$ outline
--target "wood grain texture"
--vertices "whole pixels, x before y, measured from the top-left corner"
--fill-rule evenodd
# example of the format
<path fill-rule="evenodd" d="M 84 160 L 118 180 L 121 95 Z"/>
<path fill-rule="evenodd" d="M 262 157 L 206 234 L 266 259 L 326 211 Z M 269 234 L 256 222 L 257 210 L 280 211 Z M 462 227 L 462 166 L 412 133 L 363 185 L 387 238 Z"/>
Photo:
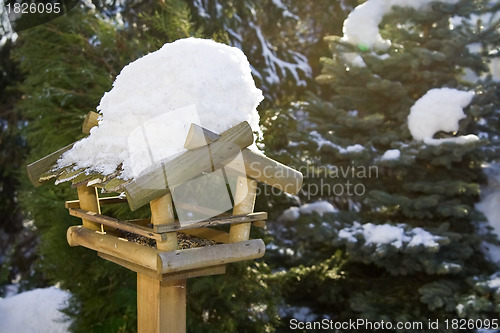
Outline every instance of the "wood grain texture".
<path fill-rule="evenodd" d="M 236 223 L 251 222 L 262 221 L 267 219 L 268 215 L 266 212 L 256 212 L 248 214 L 232 216 L 222 217 L 217 217 L 201 221 L 195 222 L 182 226 L 177 222 L 174 224 L 168 225 L 154 226 L 154 230 L 160 233 L 164 232 L 177 231 L 181 231 L 205 227 L 211 227 L 224 225 Z"/>
<path fill-rule="evenodd" d="M 147 268 L 156 271 L 158 266 L 158 250 L 151 247 L 143 246 L 119 237 L 107 233 L 103 233 L 91 230 L 81 226 L 71 226 L 67 232 L 67 239 L 70 246 L 81 246 L 119 258 Z"/>
<path fill-rule="evenodd" d="M 137 278 L 138 332 L 159 332 L 163 333 L 172 332 L 177 332 L 182 333 L 186 332 L 186 277 L 181 277 L 164 281 L 158 281 L 148 277 L 144 277 L 142 273 L 138 273 Z M 151 221 L 154 226 L 167 226 L 175 223 L 174 212 L 171 193 L 168 193 L 155 199 L 150 202 L 151 214 Z M 164 236 L 164 240 L 156 240 L 157 248 L 159 253 L 164 252 L 169 253 L 178 249 L 177 232 L 170 232 L 160 235 Z M 158 258 L 158 267 L 160 267 L 160 258 Z M 157 274 L 163 274 L 157 268 Z"/>
<path fill-rule="evenodd" d="M 136 210 L 149 202 L 170 192 L 169 187 L 173 187 L 188 181 L 200 175 L 204 172 L 213 172 L 215 165 L 221 165 L 221 162 L 233 158 L 244 148 L 253 143 L 253 134 L 249 125 L 247 122 L 243 122 L 220 134 L 219 139 L 203 147 L 193 150 L 189 150 L 174 159 L 160 162 L 124 186 L 124 188 L 131 210 Z"/>
<path fill-rule="evenodd" d="M 39 187 L 45 182 L 57 176 L 55 172 L 52 178 L 46 177 L 45 181 L 40 181 L 40 177 L 44 174 L 51 170 L 57 161 L 62 155 L 65 152 L 69 150 L 73 147 L 74 143 L 73 143 L 58 150 L 53 153 L 42 158 L 32 163 L 27 166 L 27 172 L 30 180 L 35 187 Z"/>
<path fill-rule="evenodd" d="M 236 192 L 234 198 L 234 202 L 233 215 L 245 214 L 249 214 L 253 212 L 255 203 L 257 184 L 255 180 L 250 179 L 245 176 L 238 176 L 236 184 Z M 250 222 L 243 222 L 241 223 L 231 224 L 229 234 L 228 242 L 233 243 L 248 240 L 250 236 L 251 224 Z"/>
<path fill-rule="evenodd" d="M 90 130 L 94 127 L 98 125 L 98 122 L 99 114 L 95 112 L 91 111 L 86 115 L 86 116 L 82 125 L 82 132 L 86 134 L 90 134 Z"/>
<path fill-rule="evenodd" d="M 101 213 L 99 201 L 98 196 L 97 189 L 93 187 L 88 187 L 84 185 L 77 187 L 77 193 L 81 208 L 86 211 L 91 212 L 95 214 L 99 214 Z M 101 224 L 83 217 L 82 218 L 83 226 L 92 230 L 101 230 Z"/>
<path fill-rule="evenodd" d="M 164 274 L 187 270 L 213 266 L 246 260 L 259 258 L 263 256 L 265 252 L 265 243 L 260 239 L 256 239 L 230 244 L 223 244 L 211 246 L 166 252 L 157 253 L 160 259 L 158 262 L 158 272 Z"/>
<path fill-rule="evenodd" d="M 103 215 L 87 211 L 82 209 L 76 208 L 70 208 L 69 213 L 70 215 L 84 219 L 84 220 L 92 222 L 98 225 L 102 224 L 112 228 L 121 230 L 136 234 L 145 237 L 159 241 L 164 241 L 166 238 L 166 233 L 165 235 L 154 232 L 153 228 L 144 227 L 143 225 L 124 220 L 121 220 Z"/>
<path fill-rule="evenodd" d="M 122 203 L 127 203 L 126 198 L 117 196 L 112 196 L 114 197 L 107 197 L 99 198 L 99 206 L 108 205 Z M 70 208 L 81 208 L 80 205 L 80 201 L 78 200 L 73 200 L 69 201 L 65 201 L 65 208 L 69 209 Z"/>
<path fill-rule="evenodd" d="M 162 281 L 183 279 L 194 278 L 204 276 L 225 274 L 226 270 L 226 265 L 215 266 L 211 267 L 206 267 L 198 269 L 193 270 L 189 270 L 167 274 L 158 274 L 156 270 L 152 270 L 148 269 L 143 266 L 132 263 L 113 256 L 98 252 L 98 256 L 106 260 L 110 261 L 130 270 L 150 277 L 157 280 Z"/>
<path fill-rule="evenodd" d="M 137 274 L 137 307 L 138 333 L 186 333 L 186 280 L 182 279 L 165 281 L 160 281 L 143 274 Z"/>
<path fill-rule="evenodd" d="M 246 176 L 274 187 L 284 192 L 294 195 L 298 193 L 302 185 L 303 180 L 303 176 L 300 172 L 247 148 L 241 150 L 242 159 L 235 159 L 228 164 L 227 160 L 222 162 L 228 168 L 240 173 L 245 169 Z M 193 149 L 199 146 L 200 142 L 205 142 L 209 143 L 213 141 L 217 140 L 217 134 L 195 124 L 192 124 L 184 146 L 188 149 Z"/>
<path fill-rule="evenodd" d="M 215 237 L 221 233 L 207 227 L 219 226 L 236 223 L 263 221 L 267 218 L 267 213 L 263 212 L 259 212 L 243 215 L 223 217 L 219 217 L 193 223 L 182 227 L 178 221 L 170 224 L 166 224 L 154 225 L 153 228 L 145 226 L 151 221 L 150 219 L 128 220 L 122 220 L 78 208 L 69 207 L 69 214 L 76 217 L 81 218 L 94 223 L 98 225 L 103 224 L 110 227 L 130 232 L 149 238 L 162 241 L 166 240 L 166 234 L 181 231 L 188 234 L 196 235 L 197 232 L 192 230 L 201 229 L 199 237 L 208 239 L 212 239 L 208 235 Z M 208 237 L 202 235 L 201 230 L 205 230 L 204 234 Z M 214 239 L 212 240 L 219 242 L 227 242 Z M 78 206 L 75 204 L 71 203 L 70 206 Z M 211 233 L 207 232 L 211 229 Z"/>
<path fill-rule="evenodd" d="M 184 146 L 187 150 L 193 150 L 199 148 L 215 141 L 221 137 L 219 135 L 196 124 L 192 123 L 188 132 Z"/>

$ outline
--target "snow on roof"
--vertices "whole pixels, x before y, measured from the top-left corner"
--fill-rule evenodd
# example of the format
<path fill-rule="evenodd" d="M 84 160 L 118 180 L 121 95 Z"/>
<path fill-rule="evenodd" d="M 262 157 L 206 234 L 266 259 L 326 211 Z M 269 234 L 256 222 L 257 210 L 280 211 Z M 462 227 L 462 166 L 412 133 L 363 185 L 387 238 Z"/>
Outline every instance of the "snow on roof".
<path fill-rule="evenodd" d="M 478 140 L 477 136 L 471 135 L 440 139 L 433 139 L 433 137 L 438 131 L 451 132 L 456 132 L 459 128 L 459 121 L 467 116 L 462 109 L 469 105 L 475 93 L 468 91 L 462 91 L 450 88 L 436 88 L 430 90 L 423 96 L 415 102 L 411 108 L 408 118 L 408 127 L 412 135 L 415 140 L 421 140 L 428 144 L 434 145 L 446 142 L 452 142 L 461 144 L 472 141 Z"/>
<path fill-rule="evenodd" d="M 84 168 L 91 172 L 97 172 L 106 175 L 112 174 L 121 164 L 123 171 L 120 178 L 131 179 L 154 163 L 185 151 L 183 147 L 190 124 L 195 123 L 217 133 L 222 132 L 243 121 L 247 121 L 255 132 L 259 132 L 259 116 L 256 109 L 263 97 L 262 93 L 255 85 L 248 60 L 241 50 L 209 40 L 188 38 L 165 44 L 162 48 L 139 59 L 124 67 L 113 83 L 113 88 L 103 96 L 97 109 L 101 114 L 99 125 L 91 130 L 90 136 L 75 144 L 73 148 L 64 154 L 58 162 L 58 167 L 74 165 L 76 170 Z"/>
<path fill-rule="evenodd" d="M 362 49 L 372 49 L 385 50 L 391 45 L 391 41 L 383 39 L 379 31 L 379 26 L 384 16 L 391 11 L 392 7 L 396 6 L 412 8 L 416 10 L 425 10 L 430 3 L 437 1 L 454 4 L 460 0 L 368 0 L 354 9 L 348 16 L 344 22 L 343 31 L 344 35 L 342 40 L 351 44 L 357 45 Z"/>

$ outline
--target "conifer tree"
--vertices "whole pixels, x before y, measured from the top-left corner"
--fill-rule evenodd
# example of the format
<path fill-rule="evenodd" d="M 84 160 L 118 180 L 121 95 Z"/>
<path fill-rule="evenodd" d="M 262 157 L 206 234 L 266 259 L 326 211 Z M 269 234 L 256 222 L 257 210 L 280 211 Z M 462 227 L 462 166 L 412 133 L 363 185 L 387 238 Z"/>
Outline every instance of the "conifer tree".
<path fill-rule="evenodd" d="M 431 144 L 416 140 L 409 131 L 408 122 L 411 106 L 431 89 L 444 87 L 475 92 L 475 97 L 464 111 L 467 117 L 461 121 L 458 133 L 437 132 L 434 139 L 479 133 L 477 122 L 484 117 L 482 131 L 492 132 L 487 121 L 498 121 L 498 97 L 491 81 L 468 80 L 464 75 L 466 69 L 480 76 L 488 72 L 488 61 L 495 55 L 499 32 L 498 18 L 486 26 L 476 19 L 499 9 L 485 1 L 458 1 L 454 4 L 437 2 L 418 10 L 407 7 L 392 7 L 379 26 L 382 38 L 391 41 L 390 46 L 384 49 L 353 43 L 339 36 L 327 37 L 332 55 L 322 58 L 323 70 L 316 80 L 322 87 L 321 94 L 292 105 L 280 114 L 284 121 L 270 124 L 270 133 L 281 133 L 270 139 L 290 148 L 274 152 L 284 161 L 301 169 L 307 177 L 300 197 L 302 203 L 324 200 L 334 204 L 338 211 L 312 212 L 298 207 L 286 210 L 273 230 L 281 248 L 275 265 L 288 271 L 275 275 L 283 284 L 289 306 L 307 306 L 311 312 L 309 318 L 328 318 L 338 321 L 361 318 L 377 321 L 419 321 L 425 324 L 431 319 L 464 318 L 498 318 L 498 286 L 491 282 L 496 268 L 484 258 L 480 242 L 491 235 L 479 235 L 477 227 L 482 218 L 474 207 L 485 179 L 481 166 L 495 149 L 485 140 Z M 484 52 L 474 52 L 470 45 L 482 44 Z M 285 130 L 285 125 L 297 130 Z"/>
<path fill-rule="evenodd" d="M 29 227 L 23 230 L 23 220 L 17 197 L 19 171 L 21 167 L 26 149 L 26 145 L 20 133 L 20 128 L 23 122 L 22 115 L 14 109 L 14 103 L 20 96 L 16 86 L 21 80 L 21 75 L 15 63 L 10 59 L 13 43 L 8 37 L 0 47 L 0 177 L 0 283 L 0 295 L 4 294 L 3 286 L 8 284 L 17 277 L 22 277 L 24 284 L 28 284 L 34 255 L 29 249 L 36 240 Z M 20 286 L 22 290 L 25 286 Z"/>
<path fill-rule="evenodd" d="M 326 51 L 328 45 L 321 40 L 327 29 L 341 29 L 341 23 L 345 17 L 347 8 L 353 8 L 356 1 L 348 0 L 330 1 L 326 0 L 304 1 L 289 0 L 281 1 L 238 1 L 234 2 L 201 0 L 203 1 L 188 1 L 194 21 L 197 26 L 201 27 L 209 34 L 225 34 L 229 44 L 240 48 L 248 57 L 252 66 L 252 71 L 258 87 L 263 90 L 266 99 L 261 103 L 260 110 L 266 110 L 287 105 L 291 101 L 302 96 L 307 89 L 314 89 L 311 78 L 319 73 L 320 68 L 317 55 Z M 327 20 L 329 25 L 322 24 Z"/>
<path fill-rule="evenodd" d="M 33 29 L 21 32 L 15 51 L 16 59 L 26 78 L 21 88 L 23 97 L 17 108 L 28 118 L 24 133 L 30 150 L 27 162 L 32 162 L 82 137 L 79 133 L 83 119 L 89 110 L 94 110 L 103 94 L 111 88 L 112 82 L 123 66 L 149 52 L 157 49 L 166 42 L 198 34 L 189 21 L 189 11 L 182 1 L 173 0 L 160 3 L 137 17 L 136 25 L 120 25 L 119 20 L 103 16 L 90 7 L 77 8 L 65 16 Z M 97 257 L 93 252 L 81 247 L 69 248 L 65 236 L 68 226 L 79 223 L 64 209 L 64 201 L 76 198 L 76 192 L 64 183 L 57 186 L 47 184 L 35 189 L 24 178 L 22 204 L 34 221 L 41 238 L 42 269 L 51 283 L 58 283 L 73 294 L 71 304 L 65 311 L 71 316 L 73 332 L 132 332 L 136 330 L 136 274 Z M 243 332 L 270 331 L 276 317 L 272 291 L 259 281 L 269 273 L 268 267 L 261 263 L 250 267 L 246 264 L 229 267 L 227 276 L 198 278 L 188 282 L 188 330 L 199 332 Z M 102 212 L 120 218 L 132 218 L 127 206 Z M 145 211 L 133 212 L 144 217 Z"/>

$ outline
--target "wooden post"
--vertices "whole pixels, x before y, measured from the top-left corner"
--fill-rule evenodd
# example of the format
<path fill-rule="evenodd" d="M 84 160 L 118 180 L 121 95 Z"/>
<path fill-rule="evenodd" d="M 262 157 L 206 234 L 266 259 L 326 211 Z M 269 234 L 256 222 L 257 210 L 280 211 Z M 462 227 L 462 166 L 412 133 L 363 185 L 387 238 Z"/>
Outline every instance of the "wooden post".
<path fill-rule="evenodd" d="M 138 326 L 138 333 L 186 333 L 186 279 L 162 281 L 139 273 L 137 275 L 137 304 Z M 150 202 L 152 218 L 151 220 L 154 225 L 171 224 L 175 222 L 171 194 L 167 194 Z M 163 242 L 157 240 L 157 248 L 161 251 L 173 251 L 177 249 L 177 237 L 176 232 L 167 233 L 167 240 Z"/>
<path fill-rule="evenodd" d="M 150 202 L 151 212 L 151 222 L 154 226 L 174 224 L 175 220 L 173 208 L 172 198 L 170 193 L 153 200 Z M 159 251 L 173 251 L 177 249 L 177 232 L 168 232 L 167 235 L 167 240 L 163 242 L 157 240 L 157 247 Z"/>
<path fill-rule="evenodd" d="M 85 184 L 77 187 L 78 196 L 80 203 L 80 207 L 85 210 L 93 212 L 100 214 L 101 213 L 97 190 L 98 189 L 90 185 L 90 187 Z M 94 230 L 101 230 L 102 225 L 88 220 L 86 219 L 82 219 L 83 226 L 89 229 Z"/>
<path fill-rule="evenodd" d="M 239 176 L 237 179 L 235 195 L 234 199 L 235 203 L 233 210 L 233 215 L 249 214 L 253 212 L 254 208 L 256 194 L 257 182 L 244 176 Z M 229 238 L 229 243 L 244 241 L 249 239 L 251 226 L 251 222 L 244 222 L 230 225 Z"/>

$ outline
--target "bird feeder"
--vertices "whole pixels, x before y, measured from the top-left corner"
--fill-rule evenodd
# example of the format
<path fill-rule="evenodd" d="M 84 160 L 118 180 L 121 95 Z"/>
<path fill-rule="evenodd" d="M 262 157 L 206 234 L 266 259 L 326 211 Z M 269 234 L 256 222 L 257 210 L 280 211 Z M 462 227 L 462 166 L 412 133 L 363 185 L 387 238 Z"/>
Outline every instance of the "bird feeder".
<path fill-rule="evenodd" d="M 226 273 L 226 264 L 263 257 L 266 244 L 260 239 L 249 239 L 251 227 L 264 227 L 267 213 L 253 211 L 256 194 L 257 182 L 262 182 L 288 193 L 296 194 L 302 185 L 302 174 L 284 165 L 248 149 L 253 142 L 253 133 L 248 123 L 243 122 L 219 134 L 214 133 L 195 124 L 191 125 L 184 146 L 187 150 L 176 157 L 156 164 L 133 179 L 119 179 L 116 174 L 106 176 L 71 167 L 61 168 L 57 166 L 57 160 L 74 145 L 69 145 L 27 166 L 29 176 L 35 187 L 51 180 L 61 181 L 70 180 L 77 191 L 78 200 L 66 201 L 65 205 L 71 215 L 81 219 L 82 225 L 68 227 L 67 240 L 70 246 L 82 246 L 95 251 L 102 258 L 113 262 L 137 273 L 137 304 L 138 332 L 186 332 L 186 279 Z M 212 217 L 209 207 L 190 206 L 190 210 L 199 211 L 211 217 L 191 220 L 179 218 L 182 203 L 171 199 L 178 187 L 200 177 L 221 170 L 235 179 L 232 210 Z M 150 206 L 151 216 L 138 220 L 121 220 L 101 214 L 101 206 L 127 202 L 132 211 L 146 205 Z M 89 112 L 82 127 L 83 132 L 89 134 L 92 127 L 97 125 L 97 113 Z M 98 189 L 105 193 L 117 193 L 122 195 L 99 198 Z M 183 239 L 193 240 L 186 246 L 179 247 Z"/>

